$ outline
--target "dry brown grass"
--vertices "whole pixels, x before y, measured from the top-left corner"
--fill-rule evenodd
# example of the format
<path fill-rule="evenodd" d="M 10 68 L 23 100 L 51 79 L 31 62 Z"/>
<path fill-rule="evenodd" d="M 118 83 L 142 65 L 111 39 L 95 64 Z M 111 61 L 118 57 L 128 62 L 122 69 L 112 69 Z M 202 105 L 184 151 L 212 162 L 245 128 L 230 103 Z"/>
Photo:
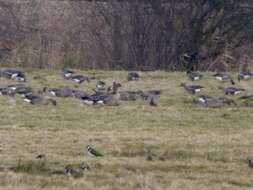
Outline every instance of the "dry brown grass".
<path fill-rule="evenodd" d="M 0 97 L 0 161 L 0 167 L 8 168 L 17 166 L 18 162 L 22 161 L 24 169 L 14 172 L 10 170 L 0 171 L 0 189 L 17 189 L 21 190 L 40 189 L 70 189 L 129 190 L 133 189 L 152 190 L 169 189 L 173 190 L 192 189 L 200 190 L 223 189 L 246 189 L 253 186 L 253 170 L 248 168 L 246 159 L 253 156 L 252 140 L 253 130 L 253 112 L 251 107 L 246 107 L 241 104 L 237 97 L 233 98 L 240 104 L 236 107 L 227 107 L 219 109 L 215 109 L 200 107 L 192 103 L 193 98 L 189 95 L 179 86 L 181 82 L 186 81 L 184 73 L 167 73 L 163 72 L 141 73 L 142 79 L 138 82 L 126 82 L 126 72 L 81 71 L 97 78 L 106 80 L 109 84 L 114 80 L 122 82 L 124 89 L 160 89 L 164 92 L 161 97 L 161 105 L 156 108 L 151 107 L 142 101 L 123 103 L 118 107 L 92 107 L 84 105 L 75 99 L 57 99 L 59 105 L 55 107 L 49 106 L 33 106 L 23 103 L 22 99 L 18 97 L 13 100 L 7 97 Z M 65 86 L 75 87 L 72 82 L 62 80 L 56 71 L 36 71 L 28 70 L 29 84 L 36 89 L 46 86 L 54 87 Z M 77 165 L 83 161 L 87 162 L 91 166 L 91 171 L 86 173 L 83 177 L 76 179 L 61 175 L 52 175 L 50 171 L 63 170 L 67 164 Z M 220 84 L 211 77 L 211 73 L 205 73 L 205 79 L 198 83 L 206 86 L 205 93 L 213 95 L 223 95 L 217 88 Z M 92 158 L 87 155 L 85 148 L 89 143 L 106 156 L 100 158 Z M 42 169 L 36 165 L 37 160 L 34 158 L 39 154 L 46 154 L 46 167 Z M 253 93 L 252 80 L 237 85 L 247 88 L 248 92 Z M 80 88 L 91 90 L 96 81 L 89 84 L 82 84 Z M 40 75 L 43 79 L 35 80 L 31 79 L 36 75 Z M 2 79 L 1 84 L 9 82 Z M 150 154 L 153 160 L 147 159 Z M 32 165 L 32 169 L 26 168 Z"/>

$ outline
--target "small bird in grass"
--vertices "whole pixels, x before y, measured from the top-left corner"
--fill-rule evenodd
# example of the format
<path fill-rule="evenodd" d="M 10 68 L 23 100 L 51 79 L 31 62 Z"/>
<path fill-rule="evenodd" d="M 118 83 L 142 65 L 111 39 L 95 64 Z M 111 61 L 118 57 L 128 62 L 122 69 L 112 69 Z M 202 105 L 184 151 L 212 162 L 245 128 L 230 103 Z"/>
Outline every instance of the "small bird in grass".
<path fill-rule="evenodd" d="M 46 156 L 43 154 L 38 154 L 40 155 L 36 156 L 36 159 L 44 159 Z"/>
<path fill-rule="evenodd" d="M 253 161 L 250 159 L 248 159 L 248 166 L 251 168 L 253 168 Z"/>
<path fill-rule="evenodd" d="M 87 151 L 90 156 L 97 157 L 102 157 L 103 155 L 94 149 L 89 145 L 86 146 L 87 150 Z"/>

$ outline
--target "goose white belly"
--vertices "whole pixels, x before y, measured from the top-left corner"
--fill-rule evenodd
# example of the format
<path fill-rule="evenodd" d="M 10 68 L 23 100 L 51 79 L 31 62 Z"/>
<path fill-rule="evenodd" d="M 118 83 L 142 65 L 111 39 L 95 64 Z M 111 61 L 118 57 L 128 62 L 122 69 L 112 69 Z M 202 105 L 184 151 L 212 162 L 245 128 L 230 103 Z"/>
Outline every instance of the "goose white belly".
<path fill-rule="evenodd" d="M 196 92 L 200 92 L 202 90 L 200 88 L 198 89 L 193 90 Z"/>
<path fill-rule="evenodd" d="M 215 78 L 220 81 L 223 81 L 224 80 L 223 77 L 217 76 Z"/>
<path fill-rule="evenodd" d="M 28 103 L 31 103 L 31 100 L 26 98 L 23 100 Z"/>

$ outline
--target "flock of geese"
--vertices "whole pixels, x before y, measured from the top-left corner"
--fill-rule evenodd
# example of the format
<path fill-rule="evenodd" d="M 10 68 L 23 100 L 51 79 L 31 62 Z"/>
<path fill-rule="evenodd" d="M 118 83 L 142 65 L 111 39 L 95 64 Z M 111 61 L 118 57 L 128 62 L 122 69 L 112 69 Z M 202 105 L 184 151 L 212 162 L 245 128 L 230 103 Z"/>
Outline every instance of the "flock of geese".
<path fill-rule="evenodd" d="M 0 77 L 3 77 L 7 79 L 11 79 L 20 82 L 17 84 L 4 86 L 0 87 L 0 95 L 13 97 L 16 95 L 20 95 L 24 101 L 33 105 L 46 105 L 51 104 L 55 106 L 57 105 L 57 101 L 51 97 L 60 97 L 64 98 L 69 97 L 74 97 L 80 99 L 84 103 L 90 105 L 98 105 L 119 106 L 122 101 L 133 101 L 139 99 L 145 100 L 152 106 L 157 106 L 159 102 L 159 99 L 161 91 L 160 90 L 140 91 L 119 91 L 119 88 L 123 86 L 119 83 L 115 82 L 110 86 L 107 86 L 106 82 L 101 80 L 97 80 L 96 85 L 94 89 L 92 94 L 89 94 L 83 90 L 67 88 L 53 88 L 43 87 L 43 89 L 36 92 L 30 87 L 25 84 L 27 80 L 24 73 L 16 69 L 2 69 L 0 72 Z M 89 83 L 91 79 L 87 76 L 77 74 L 73 71 L 68 69 L 63 69 L 61 73 L 63 79 L 72 81 L 79 84 L 85 82 Z M 139 80 L 140 76 L 137 72 L 129 72 L 127 77 L 128 81 L 135 81 Z"/>
<path fill-rule="evenodd" d="M 234 100 L 229 98 L 225 96 L 222 96 L 217 98 L 207 95 L 199 95 L 193 100 L 197 103 L 207 107 L 211 107 L 216 108 L 228 105 L 237 105 L 237 104 Z M 215 79 L 224 83 L 226 82 L 231 83 L 231 86 L 226 88 L 219 86 L 218 89 L 223 90 L 225 95 L 237 95 L 241 93 L 246 92 L 246 89 L 235 87 L 236 84 L 229 74 L 225 73 L 217 73 L 213 75 Z M 205 87 L 200 85 L 188 85 L 185 83 L 181 83 L 181 85 L 188 93 L 192 94 L 196 94 L 202 91 Z M 253 78 L 253 73 L 249 72 L 240 72 L 237 78 L 239 83 L 242 80 L 247 81 L 245 80 L 249 80 Z M 199 73 L 195 72 L 187 72 L 187 74 L 188 78 L 192 81 L 198 81 L 202 79 L 203 77 L 204 76 Z M 249 95 L 245 95 L 240 97 L 239 99 L 242 100 L 253 100 L 253 94 Z"/>
<path fill-rule="evenodd" d="M 36 92 L 29 86 L 25 84 L 27 80 L 25 73 L 16 69 L 9 68 L 0 70 L 0 77 L 17 81 L 20 83 L 0 87 L 0 95 L 13 97 L 16 95 L 20 95 L 24 101 L 33 105 L 39 104 L 44 105 L 53 104 L 51 105 L 57 106 L 57 101 L 51 97 L 62 97 L 60 98 L 72 97 L 80 99 L 84 103 L 90 105 L 98 105 L 119 106 L 122 101 L 134 101 L 139 99 L 147 101 L 150 106 L 158 106 L 161 93 L 161 90 L 157 90 L 141 91 L 143 90 L 134 91 L 118 90 L 123 86 L 119 83 L 115 82 L 110 86 L 107 86 L 106 82 L 101 80 L 97 80 L 95 88 L 93 89 L 94 93 L 90 94 L 82 90 L 69 88 L 53 88 L 43 87 L 43 89 Z M 236 102 L 226 96 L 215 98 L 208 95 L 200 95 L 194 98 L 194 102 L 207 107 L 219 107 L 227 105 L 236 105 Z M 219 81 L 231 83 L 232 86 L 226 88 L 219 86 L 218 88 L 223 91 L 225 95 L 236 95 L 246 91 L 244 88 L 235 87 L 236 83 L 227 73 L 217 73 L 212 76 Z M 71 70 L 67 69 L 62 69 L 61 74 L 63 79 L 72 81 L 79 84 L 85 82 L 89 83 L 91 81 L 90 77 L 78 74 Z M 197 85 L 188 85 L 185 83 L 181 83 L 181 85 L 189 94 L 197 94 L 203 90 L 205 86 Z M 188 79 L 192 81 L 198 81 L 202 79 L 203 75 L 197 72 L 186 72 Z M 242 80 L 249 80 L 253 78 L 253 73 L 249 72 L 240 72 L 237 77 L 239 82 Z M 127 78 L 128 81 L 136 81 L 140 80 L 140 75 L 136 72 L 129 72 Z M 240 97 L 241 100 L 253 100 L 253 94 L 249 95 L 245 95 Z"/>

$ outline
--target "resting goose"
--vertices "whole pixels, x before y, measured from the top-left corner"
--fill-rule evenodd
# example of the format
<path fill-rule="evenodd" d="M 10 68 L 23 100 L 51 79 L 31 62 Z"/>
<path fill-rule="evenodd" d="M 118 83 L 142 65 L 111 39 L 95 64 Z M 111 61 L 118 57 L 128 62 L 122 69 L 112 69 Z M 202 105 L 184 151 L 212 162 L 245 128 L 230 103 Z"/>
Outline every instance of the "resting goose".
<path fill-rule="evenodd" d="M 52 105 L 56 106 L 57 104 L 58 103 L 54 100 L 50 98 L 45 97 L 31 93 L 27 93 L 29 94 L 24 95 L 24 101 L 33 105 L 47 105 L 51 103 Z"/>
<path fill-rule="evenodd" d="M 225 94 L 228 95 L 236 95 L 242 93 L 244 90 L 245 92 L 245 89 L 233 87 L 223 88 L 224 87 L 220 87 L 218 88 L 224 90 Z"/>
<path fill-rule="evenodd" d="M 218 100 L 224 105 L 237 105 L 235 101 L 226 97 L 219 97 Z"/>
<path fill-rule="evenodd" d="M 187 75 L 189 79 L 193 81 L 197 81 L 201 79 L 203 76 L 200 74 L 196 72 L 187 71 Z"/>
<path fill-rule="evenodd" d="M 18 70 L 14 69 L 5 69 L 1 71 L 1 76 L 6 78 L 9 79 L 15 80 L 21 82 L 25 82 L 26 80 L 25 74 L 22 72 Z"/>
<path fill-rule="evenodd" d="M 136 72 L 132 72 L 134 71 L 128 73 L 128 81 L 135 81 L 139 80 L 140 77 L 138 73 Z"/>
<path fill-rule="evenodd" d="M 205 104 L 209 102 L 211 102 L 215 100 L 213 97 L 204 95 L 200 95 L 202 96 L 199 96 L 196 98 L 197 102 L 202 103 L 200 104 Z"/>
<path fill-rule="evenodd" d="M 47 87 L 44 87 L 43 90 L 43 92 L 47 92 L 46 91 L 52 96 L 61 97 L 72 97 L 73 95 L 73 90 L 68 88 L 53 88 L 47 89 Z"/>
<path fill-rule="evenodd" d="M 235 85 L 235 83 L 227 73 L 217 73 L 213 75 L 218 81 L 220 81 L 225 82 L 230 81 L 232 85 Z"/>
<path fill-rule="evenodd" d="M 74 73 L 75 72 L 68 69 L 64 68 L 62 71 L 62 77 L 65 79 L 69 79 Z"/>
<path fill-rule="evenodd" d="M 70 79 L 75 82 L 80 84 L 81 83 L 85 81 L 90 82 L 90 81 L 89 77 L 81 75 L 72 75 L 71 77 L 70 75 Z"/>
<path fill-rule="evenodd" d="M 120 105 L 120 95 L 118 91 L 118 88 L 121 87 L 121 84 L 114 82 L 113 85 L 113 91 L 104 95 L 97 95 L 95 94 L 90 96 L 84 97 L 82 98 L 83 102 L 89 105 L 100 104 L 102 104 L 110 106 L 116 106 Z"/>
<path fill-rule="evenodd" d="M 243 100 L 253 100 L 253 95 L 249 95 L 245 96 L 241 96 L 240 99 Z"/>
<path fill-rule="evenodd" d="M 72 92 L 72 93 L 75 98 L 82 99 L 82 98 L 87 96 L 87 95 L 84 91 L 80 90 L 73 89 Z"/>
<path fill-rule="evenodd" d="M 201 91 L 204 87 L 199 85 L 186 85 L 185 83 L 181 83 L 181 86 L 185 88 L 186 91 L 192 94 L 194 94 Z"/>
<path fill-rule="evenodd" d="M 134 101 L 141 98 L 143 94 L 143 92 L 141 91 L 121 91 L 119 92 L 120 96 L 120 100 L 125 101 Z"/>
<path fill-rule="evenodd" d="M 252 78 L 253 78 L 253 73 L 249 72 L 240 72 L 238 75 L 238 81 L 243 80 L 248 80 Z"/>

